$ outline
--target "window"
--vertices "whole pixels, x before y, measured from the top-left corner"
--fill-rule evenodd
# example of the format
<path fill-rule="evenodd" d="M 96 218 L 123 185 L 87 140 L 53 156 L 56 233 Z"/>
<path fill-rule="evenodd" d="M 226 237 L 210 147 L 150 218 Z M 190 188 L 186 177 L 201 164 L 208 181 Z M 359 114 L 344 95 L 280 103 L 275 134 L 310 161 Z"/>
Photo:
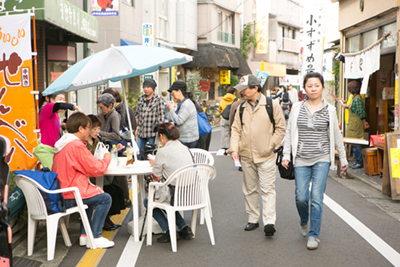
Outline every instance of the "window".
<path fill-rule="evenodd" d="M 160 1 L 159 10 L 159 27 L 158 25 L 159 31 L 159 38 L 166 39 L 168 39 L 168 0 L 158 0 Z"/>
<path fill-rule="evenodd" d="M 347 38 L 347 53 L 352 53 L 356 52 L 360 50 L 360 35 L 356 35 L 356 36 L 349 38 Z"/>
<path fill-rule="evenodd" d="M 218 29 L 221 33 L 223 30 L 223 18 L 222 20 L 223 16 L 223 14 L 220 10 L 218 13 L 218 23 L 219 27 L 218 25 Z"/>
<path fill-rule="evenodd" d="M 366 48 L 373 44 L 374 43 L 378 40 L 378 29 L 374 29 L 374 30 L 366 32 L 362 34 L 362 49 Z"/>
<path fill-rule="evenodd" d="M 382 37 L 386 34 L 390 32 L 391 32 L 391 34 L 387 39 L 382 42 L 382 44 L 381 48 L 394 47 L 396 46 L 397 40 L 397 36 L 396 32 L 397 32 L 396 22 L 389 24 L 382 27 Z"/>
<path fill-rule="evenodd" d="M 283 26 L 282 29 L 282 37 L 291 39 L 295 39 L 295 29 L 293 29 L 287 26 Z"/>

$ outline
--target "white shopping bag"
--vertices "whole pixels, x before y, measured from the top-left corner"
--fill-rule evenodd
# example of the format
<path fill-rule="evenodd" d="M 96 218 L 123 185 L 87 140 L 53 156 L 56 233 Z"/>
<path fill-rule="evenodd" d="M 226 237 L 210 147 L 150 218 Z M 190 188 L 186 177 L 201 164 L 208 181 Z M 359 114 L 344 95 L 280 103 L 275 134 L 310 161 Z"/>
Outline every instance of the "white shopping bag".
<path fill-rule="evenodd" d="M 103 159 L 105 154 L 109 152 L 108 150 L 109 146 L 104 144 L 105 143 L 99 142 L 96 147 L 94 155 L 95 158 L 99 160 Z"/>

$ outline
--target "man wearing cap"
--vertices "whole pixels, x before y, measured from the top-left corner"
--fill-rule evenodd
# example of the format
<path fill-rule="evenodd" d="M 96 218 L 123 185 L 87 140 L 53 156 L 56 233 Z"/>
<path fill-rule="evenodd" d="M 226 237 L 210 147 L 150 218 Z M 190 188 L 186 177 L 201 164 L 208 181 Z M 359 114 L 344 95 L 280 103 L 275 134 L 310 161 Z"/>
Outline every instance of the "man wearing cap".
<path fill-rule="evenodd" d="M 239 84 L 235 88 L 241 92 L 245 100 L 237 109 L 231 131 L 231 140 L 229 152 L 233 160 L 238 161 L 240 154 L 243 173 L 243 182 L 242 187 L 245 200 L 245 205 L 248 218 L 248 222 L 244 230 L 249 231 L 256 229 L 259 225 L 260 214 L 259 195 L 259 190 L 261 191 L 262 197 L 264 231 L 266 236 L 273 236 L 275 232 L 276 208 L 275 176 L 276 172 L 274 149 L 280 145 L 285 133 L 285 120 L 279 102 L 273 101 L 273 117 L 275 121 L 275 132 L 266 108 L 266 98 L 261 92 L 261 82 L 252 74 L 241 77 Z M 242 121 L 240 117 L 240 111 L 241 107 L 243 108 Z"/>
<path fill-rule="evenodd" d="M 187 92 L 187 86 L 185 82 L 181 81 L 175 81 L 168 90 L 171 94 L 172 99 L 178 104 L 176 110 L 173 106 L 172 103 L 168 102 L 167 107 L 170 111 L 168 116 L 169 120 L 175 124 L 178 128 L 180 133 L 180 142 L 189 148 L 195 148 L 199 138 L 199 134 L 197 118 L 197 111 L 193 100 L 193 96 L 191 92 Z"/>
<path fill-rule="evenodd" d="M 156 134 L 153 130 L 153 127 L 164 120 L 164 102 L 163 98 L 154 92 L 157 85 L 153 79 L 145 79 L 143 83 L 143 92 L 145 93 L 138 98 L 135 117 L 138 126 L 137 131 L 137 144 L 140 151 L 140 154 L 146 143 L 155 144 L 155 138 Z"/>

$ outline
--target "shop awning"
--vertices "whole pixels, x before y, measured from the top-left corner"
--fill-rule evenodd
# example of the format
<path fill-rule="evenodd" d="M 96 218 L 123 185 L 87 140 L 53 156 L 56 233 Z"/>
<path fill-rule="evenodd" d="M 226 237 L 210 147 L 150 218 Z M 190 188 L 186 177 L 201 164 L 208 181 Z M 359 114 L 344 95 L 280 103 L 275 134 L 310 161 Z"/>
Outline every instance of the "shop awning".
<path fill-rule="evenodd" d="M 243 56 L 238 48 L 228 47 L 217 45 L 209 43 L 210 44 L 198 44 L 198 51 L 193 51 L 188 54 L 194 57 L 192 62 L 182 65 L 186 68 L 198 67 L 213 68 L 225 68 L 230 69 L 234 71 L 236 75 L 241 76 L 252 73 L 248 65 Z"/>
<path fill-rule="evenodd" d="M 120 45 L 122 46 L 137 45 L 141 45 L 141 44 L 129 41 L 124 39 L 120 39 Z"/>
<path fill-rule="evenodd" d="M 52 24 L 76 36 L 76 38 L 71 38 L 72 41 L 81 42 L 98 42 L 98 23 L 97 19 L 80 8 L 70 3 L 66 0 L 30 0 L 28 1 L 6 1 L 3 12 L 7 11 L 11 12 L 15 10 L 25 10 L 34 8 L 36 9 L 35 14 L 36 20 L 41 20 Z"/>

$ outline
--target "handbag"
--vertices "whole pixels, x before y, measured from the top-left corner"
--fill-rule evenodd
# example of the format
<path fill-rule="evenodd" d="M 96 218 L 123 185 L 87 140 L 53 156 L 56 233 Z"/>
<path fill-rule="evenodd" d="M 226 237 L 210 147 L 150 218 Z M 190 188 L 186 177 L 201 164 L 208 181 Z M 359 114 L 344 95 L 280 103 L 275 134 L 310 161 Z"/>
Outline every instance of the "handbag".
<path fill-rule="evenodd" d="M 276 160 L 276 164 L 278 167 L 278 168 L 281 178 L 290 180 L 294 180 L 295 179 L 293 161 L 293 157 L 291 153 L 290 158 L 290 160 L 287 169 L 282 166 L 283 152 L 283 146 L 282 146 L 278 148 L 273 151 L 277 154 Z"/>
<path fill-rule="evenodd" d="M 206 115 L 204 112 L 199 112 L 201 113 L 197 113 L 198 128 L 199 132 L 199 137 L 200 137 L 211 132 L 212 130 L 212 129 L 211 125 L 210 125 Z"/>
<path fill-rule="evenodd" d="M 99 160 L 103 159 L 105 154 L 109 152 L 108 150 L 109 146 L 104 144 L 105 143 L 99 142 L 96 147 L 94 154 L 94 157 Z"/>

